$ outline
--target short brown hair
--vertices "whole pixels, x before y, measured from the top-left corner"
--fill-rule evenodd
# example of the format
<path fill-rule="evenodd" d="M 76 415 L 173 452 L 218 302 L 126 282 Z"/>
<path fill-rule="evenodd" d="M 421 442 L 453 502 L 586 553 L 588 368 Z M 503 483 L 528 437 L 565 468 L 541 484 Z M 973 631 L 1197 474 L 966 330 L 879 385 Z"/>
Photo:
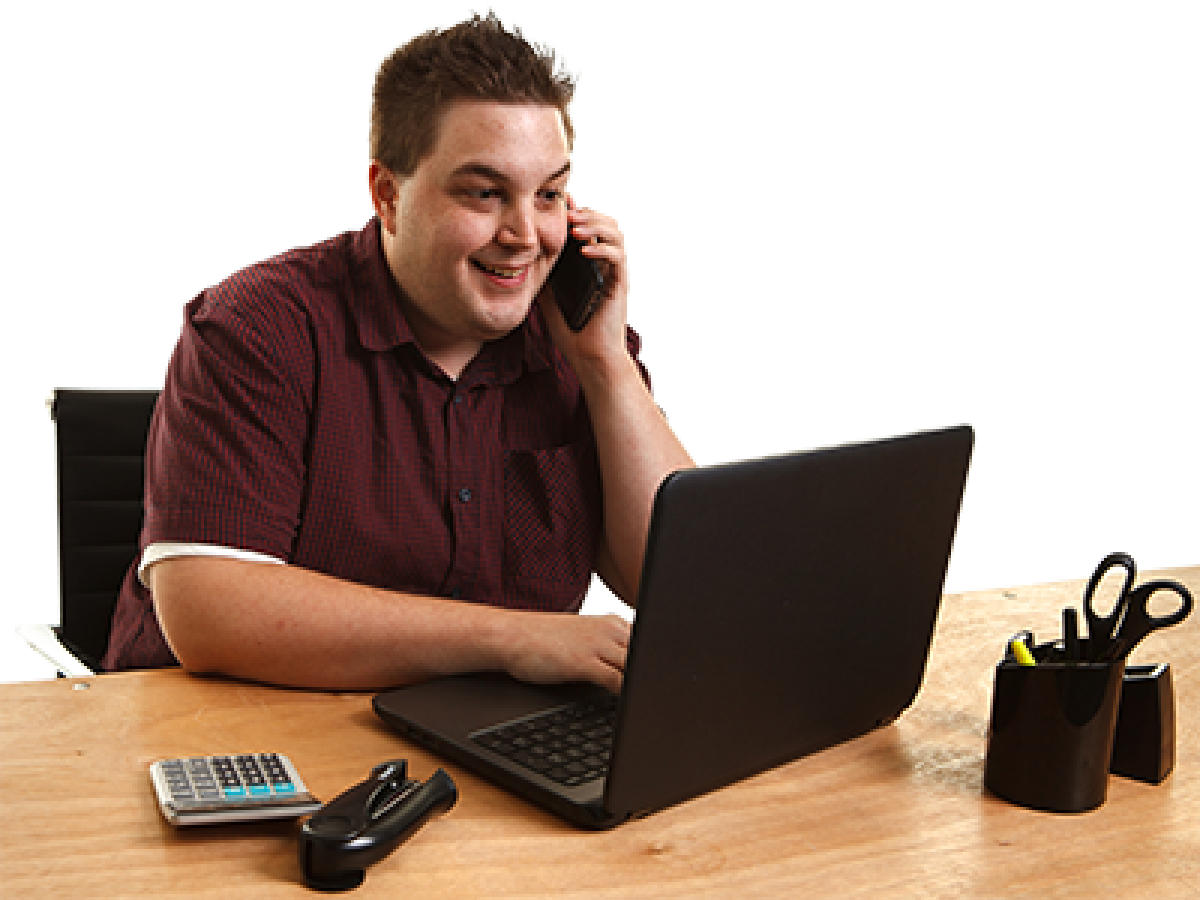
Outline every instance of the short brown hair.
<path fill-rule="evenodd" d="M 462 99 L 555 106 L 561 114 L 569 145 L 574 137 L 567 108 L 575 89 L 574 80 L 558 67 L 552 50 L 529 44 L 517 29 L 508 32 L 493 13 L 482 19 L 477 13 L 469 20 L 442 31 L 432 30 L 399 47 L 381 66 L 376 76 L 371 114 L 370 155 L 397 175 L 410 176 L 419 162 L 433 150 L 438 119 L 448 104 Z"/>

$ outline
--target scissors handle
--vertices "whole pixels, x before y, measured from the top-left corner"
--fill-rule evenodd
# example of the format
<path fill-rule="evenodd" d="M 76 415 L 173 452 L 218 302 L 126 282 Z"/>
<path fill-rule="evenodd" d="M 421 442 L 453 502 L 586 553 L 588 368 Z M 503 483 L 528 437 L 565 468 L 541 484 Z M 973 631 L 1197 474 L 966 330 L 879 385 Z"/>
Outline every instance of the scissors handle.
<path fill-rule="evenodd" d="M 1096 653 L 1104 651 L 1111 640 L 1123 613 L 1136 576 L 1136 565 L 1132 557 L 1125 553 L 1111 553 L 1103 559 L 1087 583 L 1084 594 L 1084 613 L 1088 626 L 1089 648 L 1094 658 Z M 1110 570 L 1119 567 L 1125 569 L 1126 575 L 1122 588 L 1110 613 L 1105 616 L 1099 615 L 1095 608 L 1095 595 L 1101 581 Z"/>
<path fill-rule="evenodd" d="M 1141 639 L 1156 630 L 1178 624 L 1190 614 L 1194 605 L 1192 595 L 1185 586 L 1177 582 L 1166 580 L 1149 581 L 1135 589 L 1129 595 L 1124 617 L 1116 634 L 1099 658 L 1099 662 L 1110 662 L 1127 656 Z M 1171 591 L 1180 596 L 1181 604 L 1172 613 L 1160 616 L 1151 615 L 1148 607 L 1151 596 L 1161 591 Z"/>
<path fill-rule="evenodd" d="M 1193 598 L 1188 588 L 1181 583 L 1169 580 L 1157 580 L 1144 583 L 1134 590 L 1130 602 L 1130 609 L 1137 609 L 1149 621 L 1151 629 L 1158 629 L 1178 624 L 1188 617 L 1194 606 Z M 1180 597 L 1180 606 L 1173 612 L 1167 615 L 1158 616 L 1150 615 L 1149 602 L 1151 596 L 1160 591 L 1172 591 Z"/>

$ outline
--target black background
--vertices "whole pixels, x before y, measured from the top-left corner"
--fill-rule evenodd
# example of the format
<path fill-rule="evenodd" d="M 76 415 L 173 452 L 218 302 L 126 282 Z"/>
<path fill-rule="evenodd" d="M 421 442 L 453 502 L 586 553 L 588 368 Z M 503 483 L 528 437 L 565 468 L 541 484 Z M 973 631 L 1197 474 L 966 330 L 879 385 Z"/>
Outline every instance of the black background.
<path fill-rule="evenodd" d="M 902 40 L 883 23 L 704 23 L 634 26 L 600 17 L 583 29 L 559 17 L 502 6 L 587 68 L 577 109 L 582 155 L 572 187 L 579 201 L 617 215 L 631 244 L 632 312 L 662 405 L 697 461 L 711 462 L 968 420 L 980 433 L 948 587 L 993 587 L 1083 575 L 1105 552 L 1124 547 L 1145 567 L 1195 563 L 1196 476 L 1189 428 L 1196 416 L 1193 304 L 1172 275 L 1183 245 L 1161 214 L 1172 196 L 1171 123 L 1149 111 L 1132 65 L 1107 44 L 1073 40 L 1055 26 L 1029 31 L 944 22 L 935 44 Z M 30 287 L 9 295 L 36 332 L 11 321 L 7 409 L 28 491 L 20 492 L 15 560 L 29 567 L 16 604 L 21 622 L 54 622 L 53 434 L 41 403 L 50 386 L 157 385 L 180 327 L 179 307 L 199 289 L 262 257 L 361 225 L 371 213 L 365 185 L 368 87 L 378 54 L 417 28 L 464 15 L 465 7 L 431 3 L 426 11 L 263 24 L 131 20 L 73 17 L 66 37 L 41 50 L 12 106 L 20 125 L 10 175 L 25 219 L 12 260 Z M 5 655 L 8 678 L 41 677 L 49 671 L 14 641 Z"/>

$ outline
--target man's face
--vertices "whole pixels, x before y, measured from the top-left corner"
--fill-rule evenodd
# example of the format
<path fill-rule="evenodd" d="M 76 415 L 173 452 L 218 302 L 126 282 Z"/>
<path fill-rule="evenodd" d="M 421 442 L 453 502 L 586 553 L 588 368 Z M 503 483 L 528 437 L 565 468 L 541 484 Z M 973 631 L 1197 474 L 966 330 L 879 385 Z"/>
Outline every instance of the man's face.
<path fill-rule="evenodd" d="M 467 101 L 450 104 L 440 119 L 433 149 L 408 178 L 393 178 L 394 198 L 390 203 L 376 190 L 376 205 L 384 225 L 384 247 L 389 266 L 410 302 L 405 311 L 423 349 L 438 362 L 440 353 L 465 364 L 483 342 L 504 336 L 524 320 L 565 241 L 567 225 L 564 194 L 569 170 L 568 145 L 560 114 L 554 107 Z M 373 166 L 373 183 L 381 176 Z M 462 367 L 453 361 L 446 371 Z"/>

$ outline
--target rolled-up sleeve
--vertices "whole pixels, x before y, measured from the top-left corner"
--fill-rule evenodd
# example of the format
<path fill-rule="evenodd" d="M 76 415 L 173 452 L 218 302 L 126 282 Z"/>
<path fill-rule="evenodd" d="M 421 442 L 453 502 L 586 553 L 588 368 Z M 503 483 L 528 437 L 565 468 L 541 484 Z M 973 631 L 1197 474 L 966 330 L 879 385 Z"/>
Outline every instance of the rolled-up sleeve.
<path fill-rule="evenodd" d="M 306 441 L 312 365 L 303 313 L 287 304 L 288 292 L 273 284 L 266 290 L 259 279 L 242 278 L 201 295 L 187 307 L 185 323 L 151 427 L 147 447 L 147 484 L 142 546 L 164 541 L 185 541 L 233 546 L 287 560 L 291 552 L 304 497 Z"/>

